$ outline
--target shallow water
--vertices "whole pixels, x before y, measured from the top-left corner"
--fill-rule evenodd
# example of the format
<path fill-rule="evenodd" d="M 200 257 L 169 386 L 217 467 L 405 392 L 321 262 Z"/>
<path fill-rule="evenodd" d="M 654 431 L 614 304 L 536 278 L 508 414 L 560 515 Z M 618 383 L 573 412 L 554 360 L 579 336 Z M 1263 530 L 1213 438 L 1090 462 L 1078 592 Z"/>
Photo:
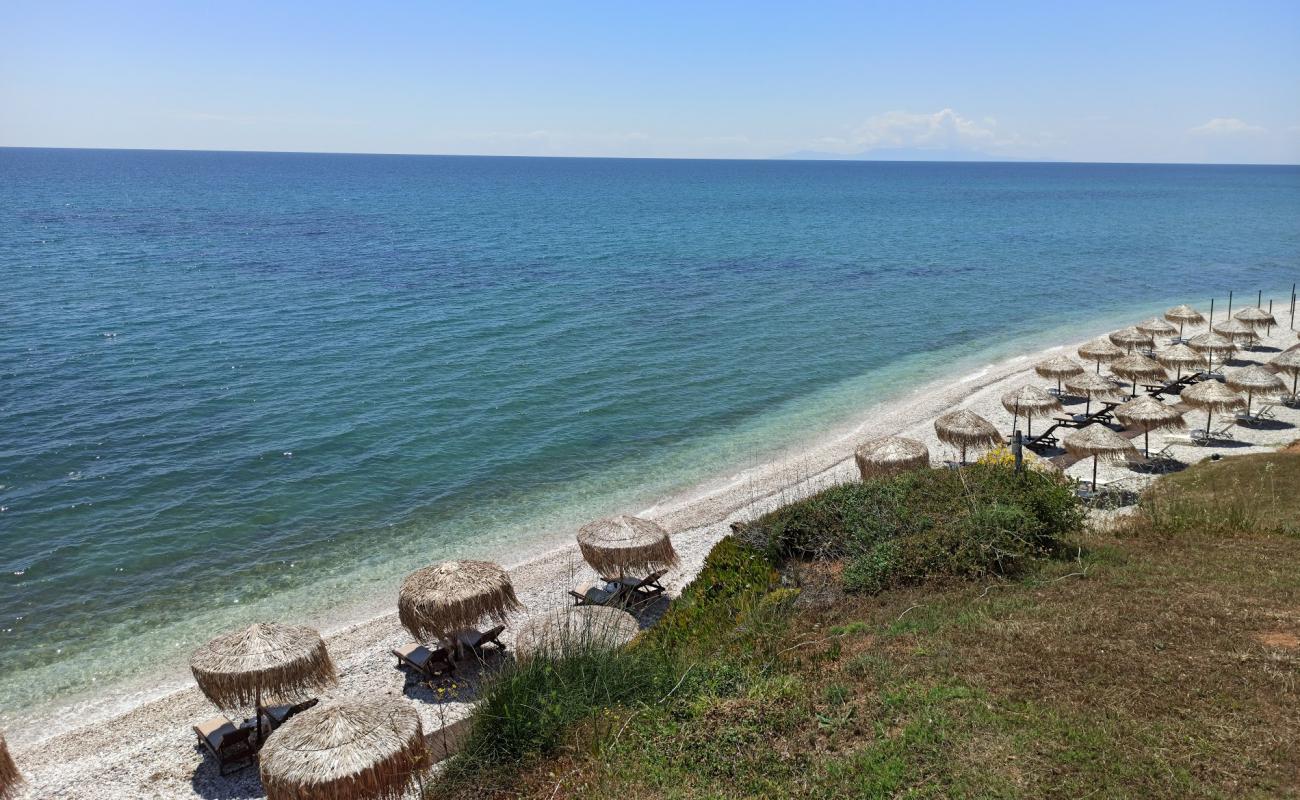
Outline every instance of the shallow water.
<path fill-rule="evenodd" d="M 5 277 L 0 365 L 0 725 L 41 704 L 182 666 L 192 647 L 223 629 L 254 618 L 329 619 L 333 609 L 386 605 L 409 568 L 452 555 L 486 555 L 510 562 L 599 513 L 639 510 L 712 476 L 729 474 L 837 424 L 870 403 L 943 375 L 962 376 L 1045 337 L 1149 304 L 1290 287 L 1300 269 L 1300 168 L 1126 165 L 831 163 L 408 157 L 0 149 L 0 271 Z"/>

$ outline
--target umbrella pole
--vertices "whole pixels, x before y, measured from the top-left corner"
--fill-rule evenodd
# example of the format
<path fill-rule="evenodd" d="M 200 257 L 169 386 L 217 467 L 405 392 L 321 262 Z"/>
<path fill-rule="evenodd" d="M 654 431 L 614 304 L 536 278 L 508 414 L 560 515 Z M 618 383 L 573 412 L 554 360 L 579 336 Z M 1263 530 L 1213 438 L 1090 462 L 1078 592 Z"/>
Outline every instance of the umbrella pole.
<path fill-rule="evenodd" d="M 1097 491 L 1097 468 L 1099 456 L 1094 455 L 1094 462 L 1092 478 L 1092 487 L 1094 492 Z"/>
<path fill-rule="evenodd" d="M 966 445 L 963 443 L 961 451 L 961 465 L 965 465 L 966 461 Z"/>
<path fill-rule="evenodd" d="M 1091 393 L 1089 390 L 1086 394 L 1085 417 L 1090 416 L 1090 409 Z"/>
<path fill-rule="evenodd" d="M 1058 377 L 1058 397 L 1061 395 L 1062 391 L 1062 381 L 1060 377 Z"/>
<path fill-rule="evenodd" d="M 259 750 L 261 746 L 263 737 L 261 725 L 262 708 L 261 697 L 261 689 L 259 685 L 256 691 L 256 710 L 255 714 L 256 736 Z"/>
<path fill-rule="evenodd" d="M 1207 410 L 1207 417 L 1206 434 L 1208 438 L 1210 431 L 1212 415 L 1212 410 Z"/>
<path fill-rule="evenodd" d="M 1149 428 L 1144 431 L 1144 456 L 1148 458 L 1150 457 L 1149 450 Z"/>
<path fill-rule="evenodd" d="M 1251 405 L 1253 397 L 1253 391 L 1248 390 L 1248 395 L 1247 416 L 1249 419 L 1251 409 Z"/>
<path fill-rule="evenodd" d="M 1032 438 L 1032 414 L 1027 414 L 1027 435 Z"/>

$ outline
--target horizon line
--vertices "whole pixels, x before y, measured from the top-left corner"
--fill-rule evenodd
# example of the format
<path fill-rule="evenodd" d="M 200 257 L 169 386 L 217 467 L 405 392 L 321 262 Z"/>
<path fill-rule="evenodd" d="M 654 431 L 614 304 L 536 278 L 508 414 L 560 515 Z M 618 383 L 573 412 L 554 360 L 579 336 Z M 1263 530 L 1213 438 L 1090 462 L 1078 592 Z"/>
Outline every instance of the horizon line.
<path fill-rule="evenodd" d="M 1054 159 L 999 158 L 961 159 L 877 159 L 848 156 L 833 158 L 793 158 L 782 156 L 756 157 L 710 156 L 618 156 L 596 155 L 522 155 L 518 154 L 377 152 L 321 150 L 233 149 L 124 147 L 87 147 L 20 145 L 0 145 L 0 150 L 41 150 L 182 153 L 356 156 L 452 158 L 507 158 L 530 159 L 683 161 L 791 162 L 795 163 L 907 163 L 946 164 L 1007 164 L 1026 165 L 1037 164 L 1076 165 L 1213 166 L 1300 167 L 1300 163 L 1258 162 L 1204 162 L 1182 161 L 1158 162 L 1130 161 L 1081 161 Z"/>

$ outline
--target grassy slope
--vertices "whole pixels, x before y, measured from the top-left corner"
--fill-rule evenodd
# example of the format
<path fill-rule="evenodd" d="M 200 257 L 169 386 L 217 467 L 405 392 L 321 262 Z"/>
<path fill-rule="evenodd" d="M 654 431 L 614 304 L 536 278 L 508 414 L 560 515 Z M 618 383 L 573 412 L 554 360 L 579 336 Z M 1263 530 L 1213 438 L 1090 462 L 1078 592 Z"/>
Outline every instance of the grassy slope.
<path fill-rule="evenodd" d="M 804 570 L 805 598 L 757 641 L 742 623 L 730 647 L 695 655 L 700 663 L 675 694 L 632 707 L 617 707 L 575 727 L 559 751 L 514 770 L 495 770 L 487 786 L 435 786 L 438 796 L 565 797 L 600 795 L 687 798 L 774 797 L 1284 797 L 1300 795 L 1300 542 L 1293 533 L 1300 516 L 1300 457 L 1274 454 L 1206 464 L 1169 478 L 1152 517 L 1139 517 L 1117 532 L 1085 534 L 1075 560 L 1046 561 L 1022 578 L 922 584 L 869 596 L 838 593 L 836 570 Z M 1206 521 L 1231 518 L 1232 530 Z"/>

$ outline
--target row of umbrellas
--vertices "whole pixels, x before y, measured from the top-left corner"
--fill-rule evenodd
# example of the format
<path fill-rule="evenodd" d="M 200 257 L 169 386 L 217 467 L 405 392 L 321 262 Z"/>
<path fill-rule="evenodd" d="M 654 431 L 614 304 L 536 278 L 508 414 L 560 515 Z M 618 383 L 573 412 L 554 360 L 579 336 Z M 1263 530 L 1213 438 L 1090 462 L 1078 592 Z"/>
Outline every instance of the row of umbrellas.
<path fill-rule="evenodd" d="M 263 786 L 270 799 L 396 798 L 408 789 L 426 762 L 424 735 L 418 713 L 406 703 L 381 697 L 326 702 L 289 720 L 266 741 L 259 758 Z M 337 674 L 320 633 L 310 627 L 263 622 L 217 637 L 193 652 L 190 668 L 201 692 L 223 711 L 255 708 L 259 732 L 264 700 L 295 701 L 321 692 L 337 684 Z M 400 588 L 398 606 L 400 623 L 418 640 L 446 639 L 486 618 L 504 624 L 508 616 L 522 608 L 506 571 L 495 563 L 460 559 L 426 567 L 407 575 Z M 578 540 L 584 557 L 602 576 L 678 564 L 668 533 L 655 522 L 622 515 L 590 523 L 579 530 Z M 563 642 L 582 636 L 588 644 L 612 647 L 629 641 L 640 628 L 633 616 L 619 609 L 585 606 L 560 609 L 529 619 L 516 639 L 524 652 L 551 652 Z M 6 753 L 0 739 L 0 781 L 4 775 Z"/>

